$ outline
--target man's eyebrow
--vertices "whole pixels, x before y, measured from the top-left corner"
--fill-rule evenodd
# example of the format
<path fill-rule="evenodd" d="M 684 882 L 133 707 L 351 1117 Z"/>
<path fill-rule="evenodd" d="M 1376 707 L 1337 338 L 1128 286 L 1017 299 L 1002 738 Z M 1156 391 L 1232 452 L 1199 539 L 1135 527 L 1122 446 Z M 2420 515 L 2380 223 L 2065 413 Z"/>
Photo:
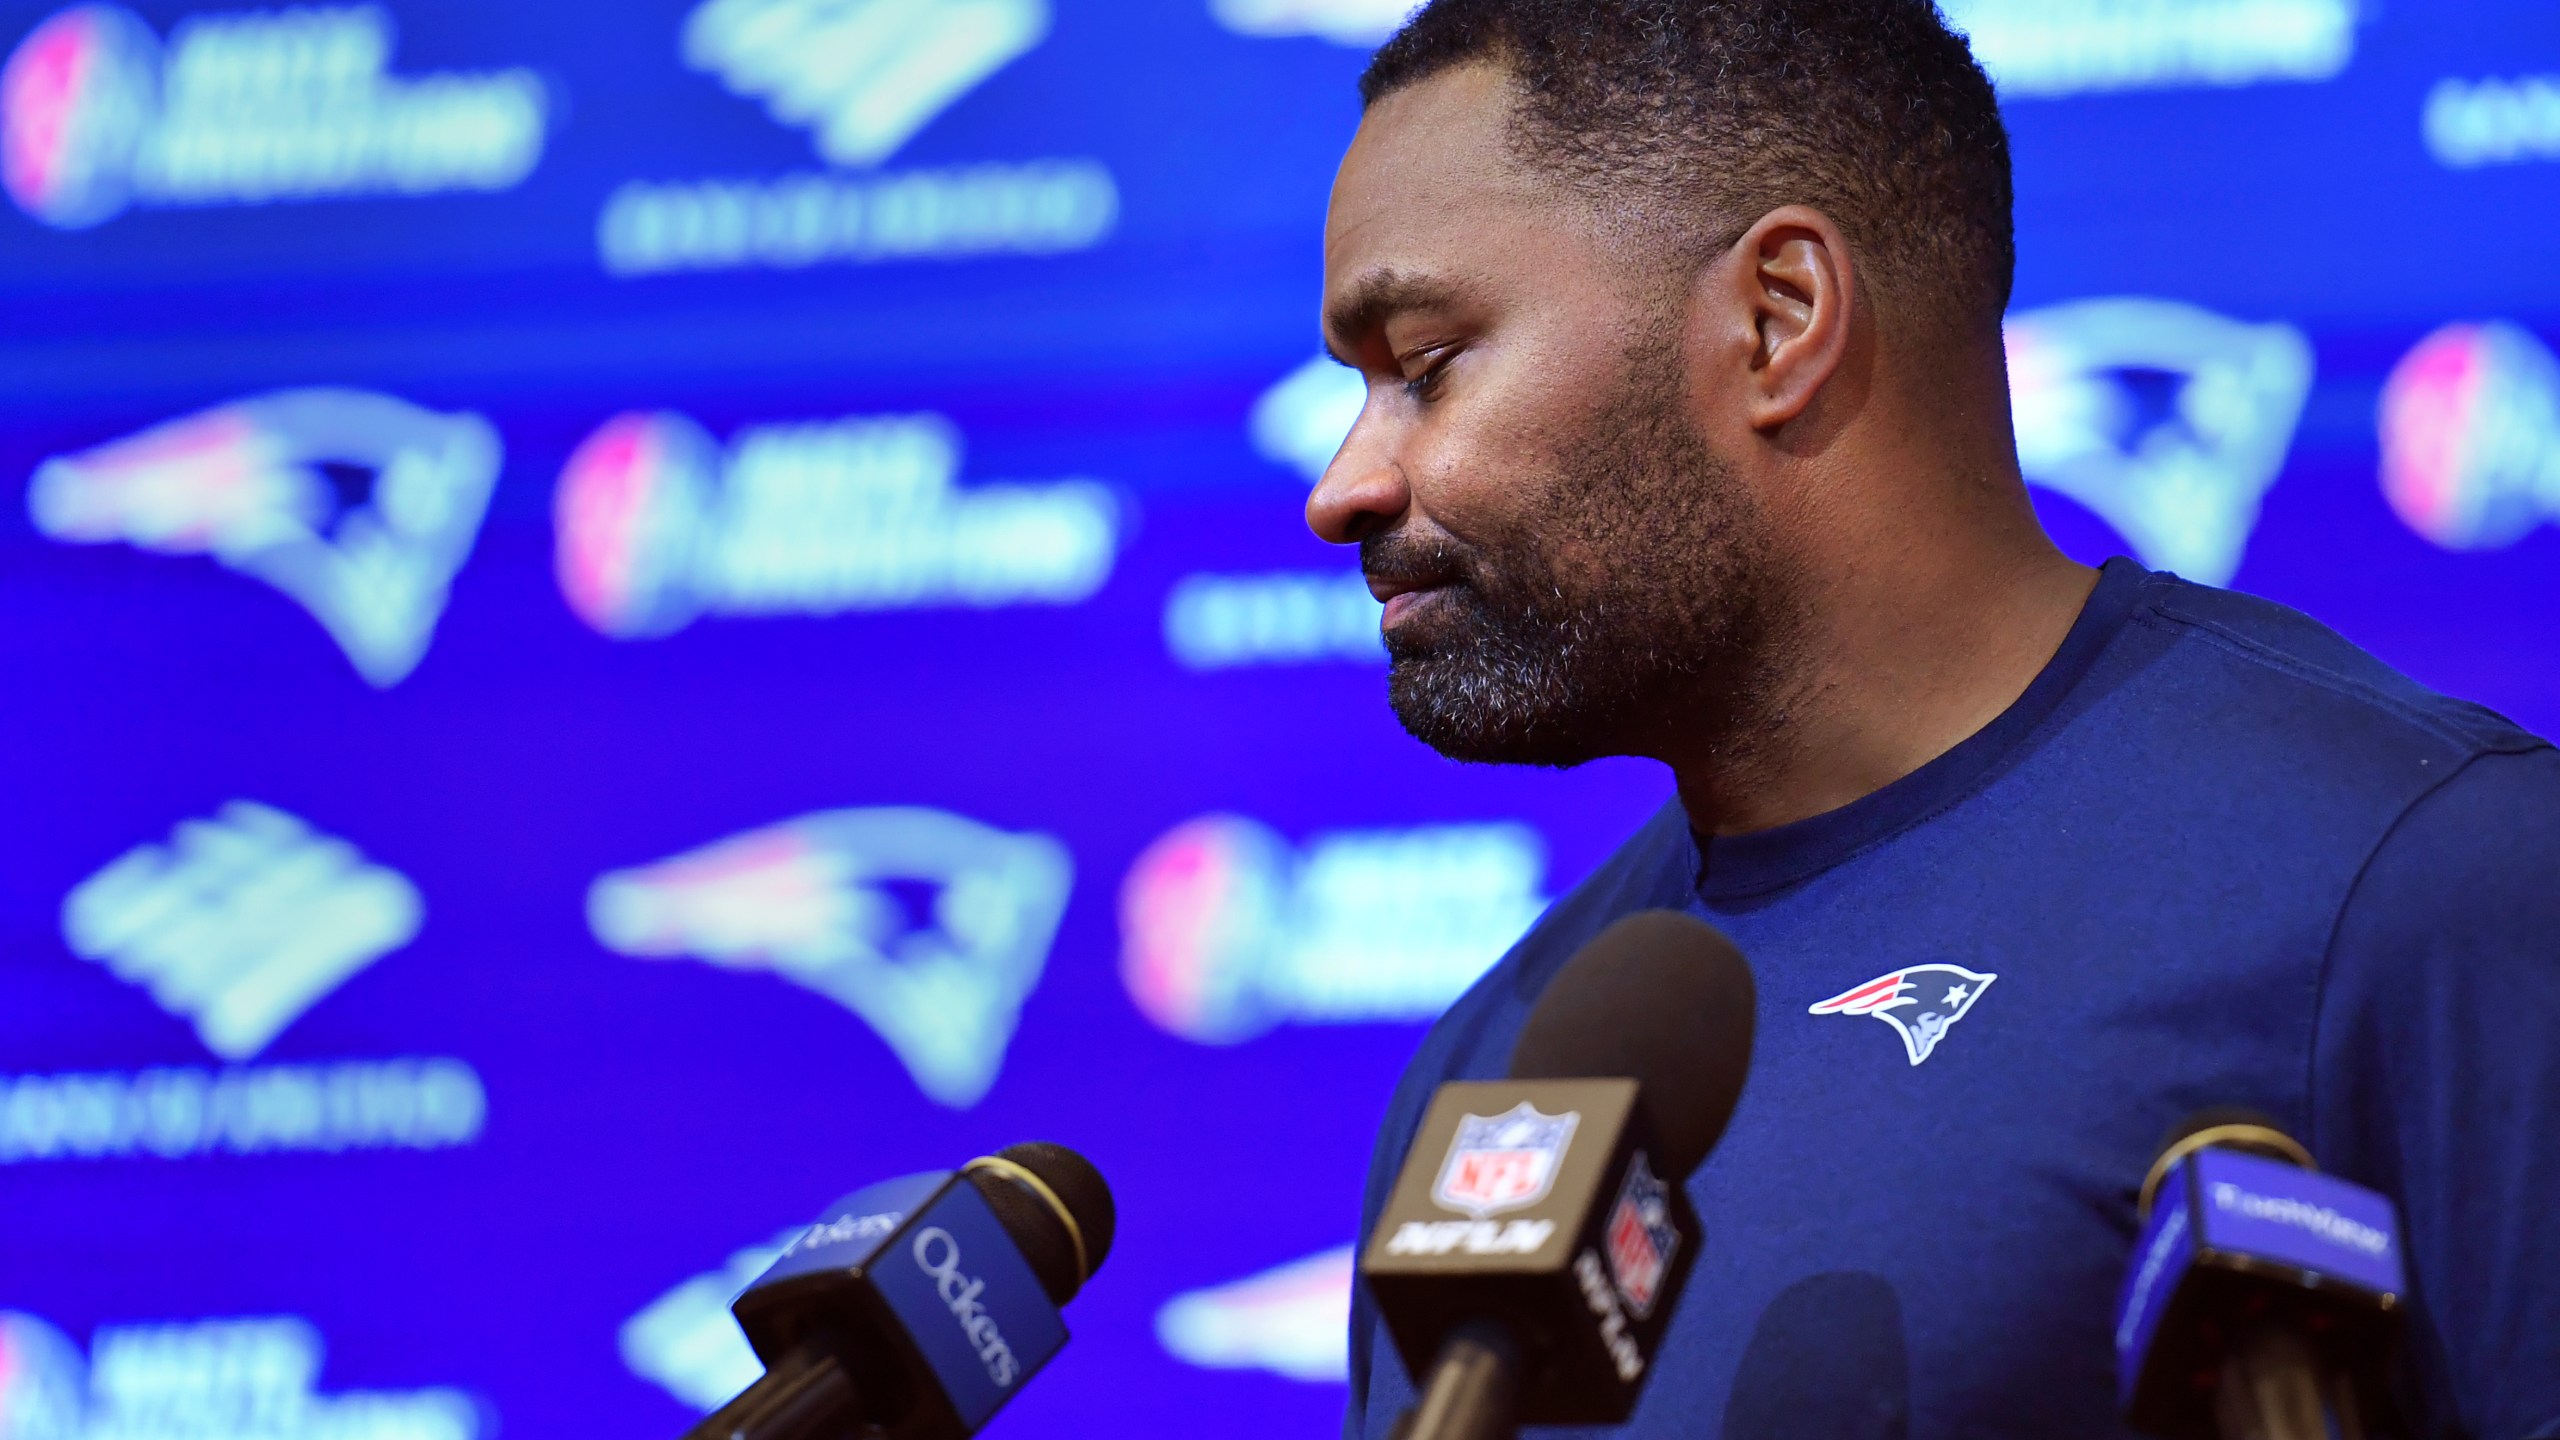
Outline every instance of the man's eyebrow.
<path fill-rule="evenodd" d="M 1342 344 L 1353 344 L 1382 328 L 1388 319 L 1399 312 L 1449 305 L 1459 298 L 1460 288 L 1443 279 L 1381 269 L 1363 276 L 1325 308 L 1324 337 L 1326 352 L 1345 365 L 1358 365 L 1357 357 L 1343 354 Z"/>

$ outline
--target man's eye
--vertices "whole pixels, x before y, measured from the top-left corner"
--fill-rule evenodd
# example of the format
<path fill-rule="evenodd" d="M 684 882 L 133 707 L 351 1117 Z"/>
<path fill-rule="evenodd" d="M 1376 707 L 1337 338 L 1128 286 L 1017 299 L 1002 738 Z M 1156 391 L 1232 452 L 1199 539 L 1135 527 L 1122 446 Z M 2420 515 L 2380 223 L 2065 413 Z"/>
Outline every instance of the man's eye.
<path fill-rule="evenodd" d="M 1441 386 L 1447 363 L 1447 355 L 1432 356 L 1422 371 L 1404 380 L 1403 387 L 1409 397 L 1419 400 L 1428 400 L 1434 397 Z"/>

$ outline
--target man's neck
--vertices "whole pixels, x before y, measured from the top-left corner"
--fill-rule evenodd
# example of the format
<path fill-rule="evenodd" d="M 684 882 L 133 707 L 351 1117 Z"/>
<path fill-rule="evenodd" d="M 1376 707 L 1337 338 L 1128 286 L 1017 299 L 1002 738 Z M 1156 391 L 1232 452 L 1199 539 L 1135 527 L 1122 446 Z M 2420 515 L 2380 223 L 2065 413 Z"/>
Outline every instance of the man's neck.
<path fill-rule="evenodd" d="M 1894 565 L 1837 572 L 1856 577 L 1808 599 L 1745 726 L 1690 751 L 1666 753 L 1692 826 L 1704 834 L 1735 834 L 1772 828 L 1835 810 L 1910 774 L 1976 733 L 2015 702 L 2056 653 L 2092 593 L 2096 572 L 2060 554 L 2038 530 L 1993 550 L 1904 544 Z"/>

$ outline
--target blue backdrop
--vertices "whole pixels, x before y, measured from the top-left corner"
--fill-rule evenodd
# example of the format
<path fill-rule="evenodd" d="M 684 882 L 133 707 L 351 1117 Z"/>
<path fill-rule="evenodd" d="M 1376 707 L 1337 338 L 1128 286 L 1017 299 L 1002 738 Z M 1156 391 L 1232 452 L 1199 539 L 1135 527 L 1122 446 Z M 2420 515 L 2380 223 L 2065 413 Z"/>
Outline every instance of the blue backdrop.
<path fill-rule="evenodd" d="M 266 11 L 141 1 L 0 9 L 0 477 L 24 501 L 0 507 L 0 1440 L 669 1435 L 756 1373 L 722 1306 L 795 1227 L 856 1185 L 1036 1136 L 1085 1149 L 1121 1197 L 1120 1248 L 1069 1318 L 1078 1339 L 999 1424 L 1012 1434 L 1309 1434 L 1333 1424 L 1357 1183 L 1375 1116 L 1422 1023 L 1667 792 L 1658 770 L 1617 763 L 1562 776 L 1452 768 L 1403 737 L 1384 709 L 1374 605 L 1297 515 L 1359 392 L 1312 356 L 1323 196 L 1358 112 L 1351 82 L 1400 0 L 450 0 Z M 2001 83 L 2016 145 L 2021 271 L 2009 336 L 2022 457 L 2064 543 L 2255 590 L 2306 609 L 2419 676 L 2549 729 L 2560 717 L 2554 517 L 2560 510 L 2560 11 L 2528 0 L 1967 0 L 1951 6 Z"/>

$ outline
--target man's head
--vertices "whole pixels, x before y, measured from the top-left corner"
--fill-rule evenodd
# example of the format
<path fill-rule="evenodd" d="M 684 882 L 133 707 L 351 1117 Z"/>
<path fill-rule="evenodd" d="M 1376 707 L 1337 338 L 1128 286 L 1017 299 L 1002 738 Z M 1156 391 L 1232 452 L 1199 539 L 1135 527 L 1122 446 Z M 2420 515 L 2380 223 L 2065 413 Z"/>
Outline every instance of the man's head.
<path fill-rule="evenodd" d="M 1743 740 L 1779 706 L 1811 533 L 1849 501 L 1824 476 L 1848 465 L 1840 441 L 1863 423 L 1869 461 L 1880 442 L 1877 394 L 1936 384 L 1916 371 L 1998 380 L 1998 328 L 2011 274 L 2007 149 L 1989 84 L 1927 0 L 1434 0 L 1376 55 L 1361 87 L 1369 109 L 1335 187 L 1326 252 L 1326 340 L 1371 383 L 1364 413 L 1309 503 L 1310 523 L 1329 540 L 1360 543 L 1373 587 L 1387 593 L 1394 707 L 1415 734 L 1457 758 L 1566 765 L 1607 754 Z"/>

